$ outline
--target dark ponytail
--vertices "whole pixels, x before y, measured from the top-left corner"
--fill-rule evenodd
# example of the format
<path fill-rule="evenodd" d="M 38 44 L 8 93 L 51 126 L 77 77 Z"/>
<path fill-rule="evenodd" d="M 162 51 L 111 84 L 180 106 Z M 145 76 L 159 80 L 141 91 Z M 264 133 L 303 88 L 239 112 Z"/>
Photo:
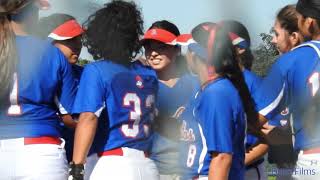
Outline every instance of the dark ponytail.
<path fill-rule="evenodd" d="M 255 131 L 258 130 L 258 114 L 255 109 L 255 105 L 245 81 L 243 74 L 240 68 L 236 59 L 236 52 L 234 47 L 229 36 L 229 32 L 226 27 L 221 24 L 216 25 L 212 23 L 202 23 L 194 28 L 192 31 L 192 36 L 194 40 L 202 46 L 208 48 L 209 41 L 211 42 L 213 41 L 211 49 L 207 52 L 211 52 L 210 59 L 207 60 L 208 66 L 213 66 L 217 74 L 218 74 L 229 79 L 237 90 L 240 96 L 247 118 L 247 123 L 249 128 Z M 211 34 L 214 33 L 214 36 Z"/>
<path fill-rule="evenodd" d="M 254 101 L 251 96 L 250 92 L 247 86 L 242 72 L 236 60 L 236 56 L 235 49 L 229 37 L 228 32 L 224 27 L 219 26 L 216 31 L 215 39 L 214 44 L 212 51 L 212 57 L 211 61 L 213 64 L 217 73 L 229 79 L 238 91 L 241 98 L 244 109 L 247 117 L 248 125 L 251 128 L 258 129 L 257 125 L 258 115 L 256 110 Z"/>

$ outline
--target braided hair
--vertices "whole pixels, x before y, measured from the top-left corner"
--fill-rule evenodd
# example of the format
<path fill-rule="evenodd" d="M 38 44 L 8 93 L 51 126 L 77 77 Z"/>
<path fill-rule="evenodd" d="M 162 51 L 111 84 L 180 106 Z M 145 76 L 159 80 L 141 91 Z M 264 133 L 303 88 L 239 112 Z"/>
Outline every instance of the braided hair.
<path fill-rule="evenodd" d="M 235 49 L 232 43 L 227 30 L 222 24 L 214 25 L 211 23 L 202 23 L 194 28 L 192 31 L 192 36 L 194 40 L 202 46 L 207 48 L 210 53 L 208 57 L 207 64 L 209 66 L 214 66 L 216 73 L 230 80 L 239 93 L 247 118 L 247 122 L 249 127 L 257 131 L 258 127 L 257 119 L 258 121 L 258 114 L 255 109 L 255 105 L 245 81 L 244 77 L 236 59 L 236 54 Z"/>

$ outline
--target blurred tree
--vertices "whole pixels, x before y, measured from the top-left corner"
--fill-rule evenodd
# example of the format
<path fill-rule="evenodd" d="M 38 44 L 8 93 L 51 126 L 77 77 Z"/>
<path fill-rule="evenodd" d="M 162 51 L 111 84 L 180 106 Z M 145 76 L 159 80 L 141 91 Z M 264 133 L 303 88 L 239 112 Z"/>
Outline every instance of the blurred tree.
<path fill-rule="evenodd" d="M 84 66 L 87 64 L 90 64 L 88 63 L 94 62 L 86 59 L 79 58 L 78 63 L 77 61 L 77 65 Z"/>
<path fill-rule="evenodd" d="M 270 30 L 269 33 L 261 33 L 260 36 L 262 40 L 262 42 L 257 48 L 253 49 L 253 53 L 255 57 L 255 61 L 253 63 L 252 70 L 257 74 L 260 76 L 265 76 L 269 70 L 271 66 L 275 61 L 277 58 L 279 54 L 275 45 L 271 43 L 272 39 L 272 30 Z"/>

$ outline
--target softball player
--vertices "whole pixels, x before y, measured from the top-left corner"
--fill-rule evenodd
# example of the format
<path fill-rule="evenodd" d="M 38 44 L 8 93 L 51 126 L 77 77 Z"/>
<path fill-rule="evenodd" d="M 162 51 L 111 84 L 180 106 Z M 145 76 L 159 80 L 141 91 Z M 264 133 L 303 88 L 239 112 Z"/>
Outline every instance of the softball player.
<path fill-rule="evenodd" d="M 245 114 L 251 118 L 257 115 L 254 111 L 254 104 L 251 99 L 249 92 L 237 62 L 236 62 L 232 44 L 226 32 L 221 25 L 213 25 L 210 23 L 203 23 L 192 29 L 192 36 L 196 43 L 193 43 L 188 46 L 189 50 L 187 57 L 188 65 L 193 72 L 197 73 L 201 84 L 201 88 L 196 95 L 181 117 L 183 124 L 181 129 L 182 157 L 181 162 L 183 163 L 184 175 L 182 179 L 238 179 L 244 179 L 245 166 L 244 165 L 244 157 L 245 153 L 244 144 L 246 125 Z"/>
<path fill-rule="evenodd" d="M 271 145 L 268 154 L 268 159 L 270 163 L 275 163 L 280 171 L 288 169 L 293 169 L 297 158 L 297 153 L 294 151 L 292 141 L 292 127 L 290 121 L 290 110 L 286 107 L 281 113 L 274 118 L 269 121 L 268 125 L 272 126 L 276 126 L 276 128 L 279 132 L 280 138 L 286 140 L 280 143 L 282 144 Z M 277 48 L 280 54 L 286 53 L 296 46 L 303 42 L 303 38 L 298 28 L 298 14 L 299 14 L 296 10 L 295 5 L 287 5 L 278 12 L 273 28 L 274 32 L 272 42 Z M 277 180 L 286 179 L 291 179 L 291 173 L 277 173 Z"/>
<path fill-rule="evenodd" d="M 40 19 L 38 24 L 37 35 L 52 42 L 53 45 L 60 49 L 63 54 L 67 57 L 69 62 L 72 66 L 72 71 L 78 86 L 80 79 L 83 68 L 80 66 L 76 65 L 76 63 L 82 47 L 81 36 L 84 32 L 80 25 L 77 22 L 74 17 L 66 14 L 53 14 L 51 15 Z M 73 144 L 74 134 L 74 130 L 76 123 L 70 115 L 60 112 L 61 117 L 64 124 L 62 128 L 63 137 L 66 142 L 65 146 L 68 162 L 70 162 L 72 158 Z"/>
<path fill-rule="evenodd" d="M 177 117 L 182 112 L 197 84 L 196 78 L 185 72 L 186 66 L 184 59 L 181 59 L 180 52 L 180 46 L 177 44 L 177 40 L 180 33 L 177 27 L 173 24 L 165 20 L 161 21 L 158 21 L 152 24 L 148 31 L 144 34 L 144 38 L 142 40 L 145 50 L 145 54 L 148 63 L 157 73 L 159 81 L 158 103 L 157 107 L 158 111 L 158 116 L 155 121 L 155 132 L 153 136 L 153 145 L 150 158 L 155 161 L 159 171 L 161 180 L 177 179 L 180 173 L 179 168 L 178 154 L 179 148 L 177 137 L 180 135 L 176 128 L 179 128 L 179 123 L 172 117 Z"/>
<path fill-rule="evenodd" d="M 298 18 L 298 24 L 299 30 L 305 38 L 311 38 L 314 40 L 300 45 L 293 50 L 281 56 L 273 66 L 270 72 L 264 80 L 259 90 L 256 99 L 260 114 L 264 116 L 268 119 L 272 118 L 274 114 L 285 107 L 289 107 L 292 114 L 295 139 L 294 146 L 297 151 L 300 151 L 296 167 L 292 172 L 295 179 L 319 179 L 320 175 L 320 167 L 318 162 L 320 161 L 319 149 L 320 145 L 319 133 L 320 123 L 318 123 L 319 111 L 318 107 L 319 101 L 319 95 L 318 91 L 320 66 L 319 61 L 319 47 L 318 38 L 320 34 L 318 20 L 320 19 L 319 8 L 320 6 L 319 1 L 311 0 L 299 0 L 296 8 L 299 13 Z"/>
<path fill-rule="evenodd" d="M 155 109 L 154 107 L 158 85 L 155 73 L 152 69 L 144 66 L 138 61 L 132 62 L 133 55 L 138 53 L 141 47 L 139 37 L 142 33 L 143 22 L 140 13 L 133 2 L 116 1 L 112 1 L 92 15 L 91 15 L 86 23 L 86 30 L 84 42 L 88 49 L 96 59 L 104 59 L 87 65 L 81 77 L 80 85 L 74 105 L 74 113 L 81 113 L 75 135 L 75 144 L 69 179 L 83 179 L 83 165 L 96 130 L 97 123 L 97 119 L 100 115 L 102 109 L 106 108 L 106 121 L 104 125 L 107 130 L 103 132 L 104 138 L 104 145 L 99 152 L 100 157 L 90 177 L 93 180 L 109 178 L 112 179 L 141 180 L 145 179 L 150 180 L 158 179 L 158 172 L 153 161 L 147 157 L 151 144 L 152 127 L 151 126 L 154 116 Z"/>
<path fill-rule="evenodd" d="M 261 81 L 261 78 L 257 76 L 257 75 L 250 71 L 254 58 L 250 49 L 250 43 L 251 45 L 249 33 L 245 26 L 239 22 L 231 20 L 227 20 L 222 23 L 229 33 L 229 36 L 232 42 L 235 47 L 237 54 L 237 58 L 239 62 L 239 65 L 250 93 L 254 94 L 258 87 Z M 264 164 L 264 160 L 263 156 L 267 153 L 268 149 L 268 145 L 260 141 L 254 134 L 248 133 L 246 137 L 246 148 L 245 163 L 246 167 L 245 180 L 263 180 L 267 178 L 265 169 Z"/>
<path fill-rule="evenodd" d="M 1 62 L 3 62 L 2 58 L 8 58 L 4 61 L 17 62 L 11 67 L 7 67 L 6 74 L 1 74 L 1 78 L 9 75 L 11 81 L 9 84 L 9 91 L 5 92 L 6 96 L 1 97 L 0 120 L 0 170 L 1 178 L 6 179 L 42 179 L 49 178 L 55 180 L 67 179 L 67 165 L 64 148 L 64 142 L 60 138 L 59 119 L 57 112 L 56 102 L 65 112 L 71 112 L 76 89 L 76 85 L 72 75 L 71 67 L 64 55 L 56 48 L 46 41 L 41 40 L 27 34 L 28 26 L 35 24 L 37 20 L 39 8 L 38 1 L 27 0 L 21 1 L 1 1 L 1 26 L 3 34 L 0 35 L 7 41 L 1 41 L 1 48 L 9 47 L 12 49 L 1 49 Z M 13 29 L 8 28 L 11 22 Z M 9 46 L 11 42 L 16 46 Z M 11 54 L 9 56 L 4 53 L 6 52 Z"/>

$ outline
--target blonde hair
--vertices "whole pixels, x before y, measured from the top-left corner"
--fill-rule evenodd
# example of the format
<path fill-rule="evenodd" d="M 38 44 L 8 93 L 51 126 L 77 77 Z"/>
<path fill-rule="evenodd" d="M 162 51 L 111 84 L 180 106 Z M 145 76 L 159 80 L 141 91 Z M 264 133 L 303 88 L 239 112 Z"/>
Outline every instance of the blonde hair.
<path fill-rule="evenodd" d="M 16 48 L 15 35 L 11 26 L 11 20 L 10 15 L 15 14 L 33 0 L 0 0 L 0 88 L 0 101 L 2 102 L 6 99 L 10 89 L 13 75 L 15 71 L 17 62 L 18 60 Z"/>

